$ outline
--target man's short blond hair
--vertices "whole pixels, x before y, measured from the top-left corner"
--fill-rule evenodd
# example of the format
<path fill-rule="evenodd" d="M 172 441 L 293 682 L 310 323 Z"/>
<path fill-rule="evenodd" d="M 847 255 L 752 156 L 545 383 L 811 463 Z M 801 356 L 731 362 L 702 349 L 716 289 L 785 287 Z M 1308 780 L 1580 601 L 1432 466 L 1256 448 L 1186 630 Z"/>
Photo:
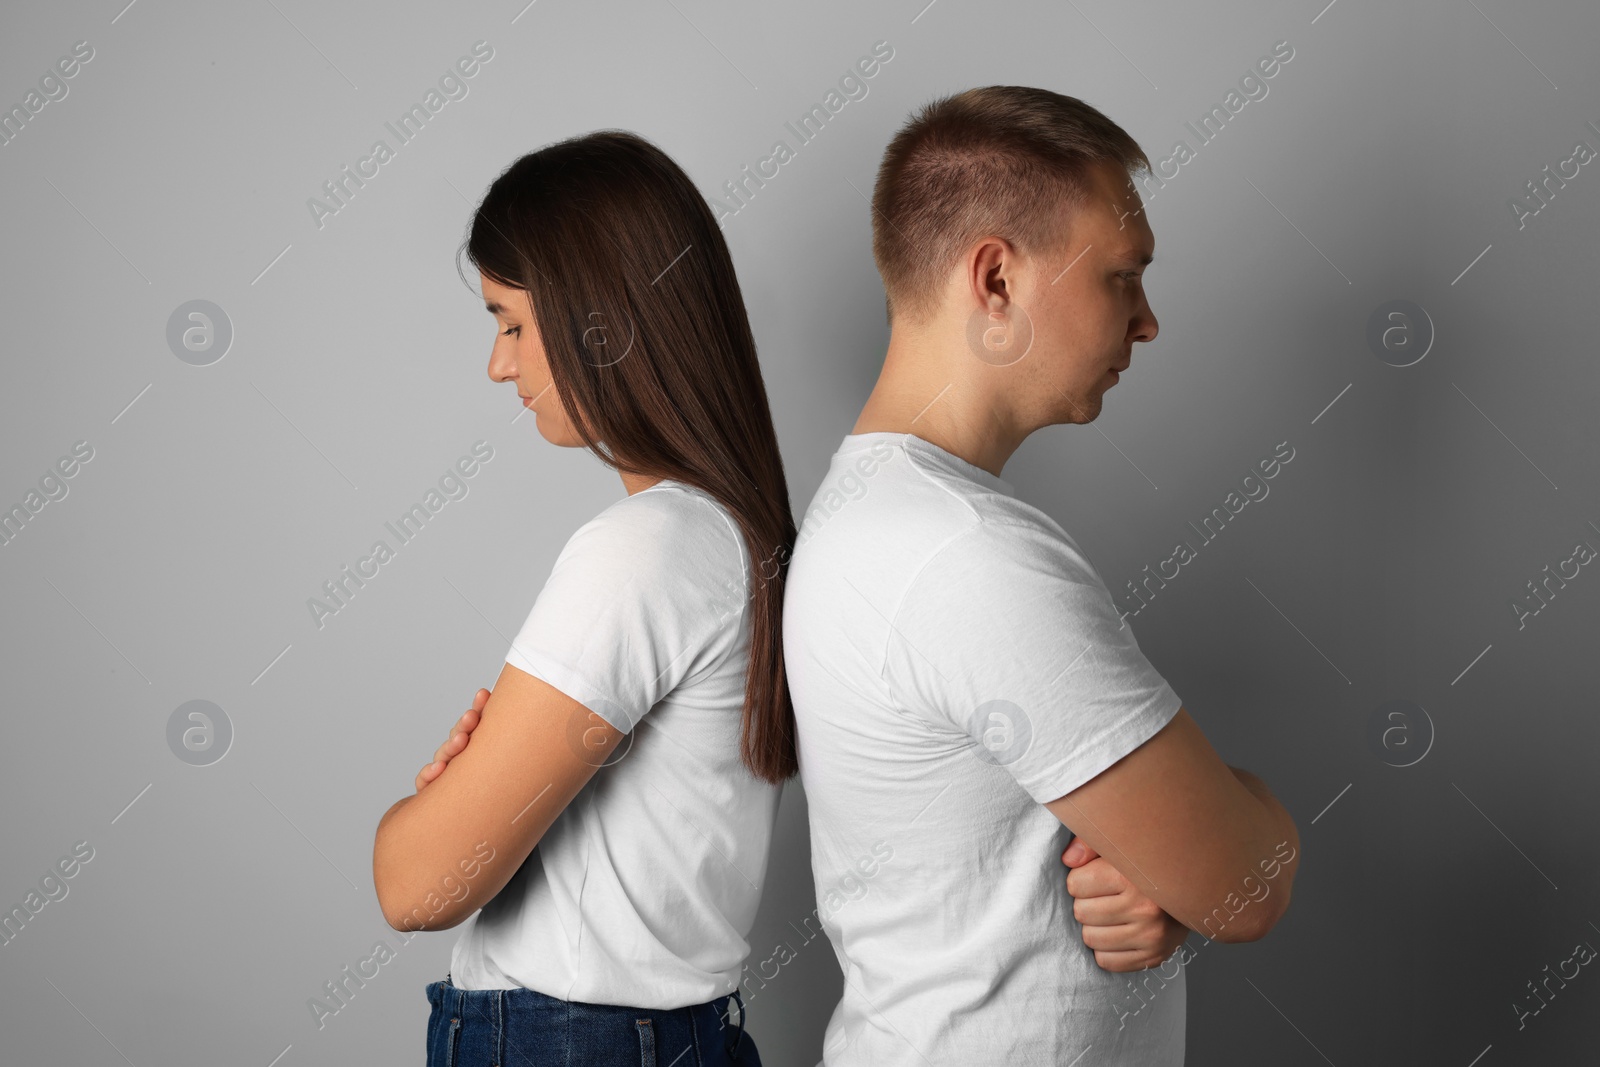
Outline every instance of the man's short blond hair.
<path fill-rule="evenodd" d="M 1150 169 L 1149 157 L 1132 137 L 1100 111 L 1078 99 L 1035 87 L 988 85 L 931 102 L 918 110 L 887 146 L 878 171 L 873 198 L 873 254 L 886 290 L 889 320 L 925 321 L 937 307 L 940 289 L 955 260 L 974 239 L 991 234 L 1005 238 L 1026 255 L 1047 249 L 1066 236 L 1066 219 L 1088 199 L 1091 167 L 1111 161 L 1130 173 Z"/>

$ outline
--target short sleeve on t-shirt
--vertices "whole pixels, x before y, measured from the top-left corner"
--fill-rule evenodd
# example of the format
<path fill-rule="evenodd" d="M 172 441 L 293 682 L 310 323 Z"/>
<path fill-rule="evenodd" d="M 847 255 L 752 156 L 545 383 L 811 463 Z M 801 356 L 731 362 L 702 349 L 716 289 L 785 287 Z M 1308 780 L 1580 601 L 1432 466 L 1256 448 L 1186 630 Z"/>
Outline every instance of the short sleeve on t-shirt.
<path fill-rule="evenodd" d="M 883 665 L 885 679 L 903 711 L 924 719 L 937 734 L 970 747 L 974 758 L 1003 767 L 1039 804 L 1050 802 L 1085 784 L 1159 731 L 1180 710 L 1180 698 L 1141 651 L 1100 578 L 1075 544 L 1043 526 L 985 521 L 957 535 L 932 556 L 912 582 L 894 616 Z"/>
<path fill-rule="evenodd" d="M 744 608 L 747 585 L 742 541 L 724 511 L 714 502 L 687 488 L 647 488 L 615 504 L 575 532 L 563 549 L 507 655 L 506 662 L 548 683 L 627 734 L 657 702 L 732 647 Z"/>

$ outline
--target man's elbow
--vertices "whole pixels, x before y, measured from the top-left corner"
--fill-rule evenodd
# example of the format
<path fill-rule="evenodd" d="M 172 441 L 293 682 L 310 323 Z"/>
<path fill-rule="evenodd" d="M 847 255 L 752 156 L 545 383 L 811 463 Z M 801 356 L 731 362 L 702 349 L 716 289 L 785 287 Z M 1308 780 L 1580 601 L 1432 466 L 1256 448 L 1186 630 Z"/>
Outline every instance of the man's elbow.
<path fill-rule="evenodd" d="M 1287 895 L 1285 894 L 1281 905 L 1273 907 L 1260 906 L 1236 916 L 1211 939 L 1224 943 L 1246 943 L 1261 940 L 1277 925 L 1287 910 Z"/>
<path fill-rule="evenodd" d="M 1240 863 L 1249 873 L 1223 895 L 1224 907 L 1214 909 L 1196 929 L 1209 939 L 1229 943 L 1257 942 L 1271 932 L 1287 912 L 1300 858 L 1299 835 L 1292 821 L 1276 800 L 1271 800 L 1268 809 L 1280 816 L 1274 834 L 1284 834 L 1270 855 L 1242 858 Z"/>
<path fill-rule="evenodd" d="M 1228 907 L 1216 908 L 1196 926 L 1192 928 L 1210 940 L 1225 943 L 1246 943 L 1261 940 L 1275 927 L 1287 912 L 1290 900 L 1289 884 L 1280 884 L 1259 898 L 1245 897 L 1243 905 L 1236 910 Z"/>

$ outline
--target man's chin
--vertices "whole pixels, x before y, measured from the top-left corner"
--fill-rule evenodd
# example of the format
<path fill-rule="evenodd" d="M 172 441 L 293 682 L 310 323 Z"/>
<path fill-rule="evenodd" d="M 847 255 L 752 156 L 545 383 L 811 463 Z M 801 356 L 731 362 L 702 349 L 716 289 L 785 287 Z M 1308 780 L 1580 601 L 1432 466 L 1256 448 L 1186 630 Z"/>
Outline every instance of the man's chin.
<path fill-rule="evenodd" d="M 1068 403 L 1066 410 L 1058 420 L 1058 424 L 1085 424 L 1093 421 L 1101 413 L 1105 388 L 1097 388 L 1091 390 L 1087 395 L 1072 399 Z"/>

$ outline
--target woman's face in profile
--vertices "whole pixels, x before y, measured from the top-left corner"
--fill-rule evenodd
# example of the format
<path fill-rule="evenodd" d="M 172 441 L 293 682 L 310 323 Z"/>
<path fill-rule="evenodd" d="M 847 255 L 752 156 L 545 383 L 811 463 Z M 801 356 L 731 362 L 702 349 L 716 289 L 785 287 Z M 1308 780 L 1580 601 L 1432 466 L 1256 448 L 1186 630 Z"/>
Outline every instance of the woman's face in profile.
<path fill-rule="evenodd" d="M 539 433 L 550 443 L 567 447 L 583 447 L 583 442 L 572 426 L 551 379 L 544 349 L 526 290 L 503 286 L 480 272 L 481 287 L 486 306 L 495 317 L 498 325 L 487 372 L 494 382 L 513 382 L 523 403 L 534 412 Z"/>

